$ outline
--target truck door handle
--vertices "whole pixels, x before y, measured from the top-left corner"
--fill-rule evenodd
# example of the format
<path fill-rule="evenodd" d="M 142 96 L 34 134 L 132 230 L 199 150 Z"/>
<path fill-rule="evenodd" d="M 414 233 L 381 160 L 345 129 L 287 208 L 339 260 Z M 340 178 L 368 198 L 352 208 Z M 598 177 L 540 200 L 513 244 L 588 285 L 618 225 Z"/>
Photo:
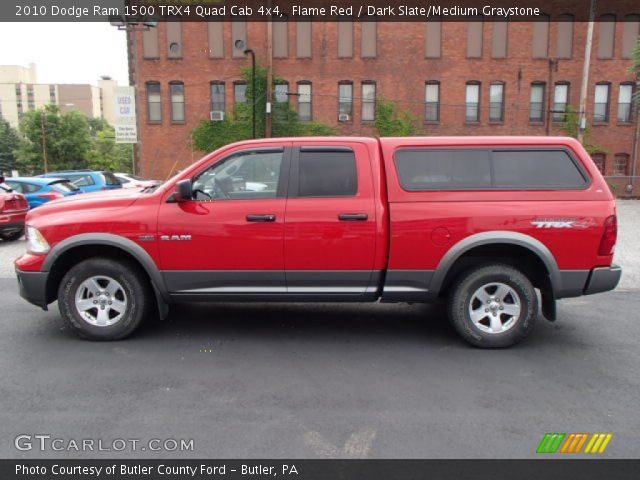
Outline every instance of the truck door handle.
<path fill-rule="evenodd" d="M 338 215 L 338 217 L 340 221 L 365 221 L 368 219 L 368 215 L 365 213 L 342 213 Z"/>
<path fill-rule="evenodd" d="M 276 215 L 272 214 L 248 214 L 245 219 L 249 222 L 274 222 L 276 219 Z"/>

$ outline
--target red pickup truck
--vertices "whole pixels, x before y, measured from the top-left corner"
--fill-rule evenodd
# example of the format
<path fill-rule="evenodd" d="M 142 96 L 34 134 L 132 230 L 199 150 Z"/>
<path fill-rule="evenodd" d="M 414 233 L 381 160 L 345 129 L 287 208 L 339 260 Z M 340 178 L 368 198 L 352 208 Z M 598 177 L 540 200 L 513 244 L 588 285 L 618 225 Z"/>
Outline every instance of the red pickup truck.
<path fill-rule="evenodd" d="M 575 139 L 554 137 L 497 137 L 341 138 L 284 138 L 247 141 L 226 146 L 202 159 L 159 187 L 78 196 L 52 202 L 28 213 L 27 222 L 28 252 L 15 262 L 22 297 L 43 308 L 57 299 L 62 319 L 78 335 L 93 340 L 113 340 L 127 336 L 152 312 L 164 318 L 172 301 L 280 301 L 431 302 L 446 298 L 449 319 L 464 339 L 479 347 L 506 347 L 526 337 L 538 317 L 538 289 L 545 318 L 556 319 L 555 300 L 611 290 L 617 285 L 622 270 L 612 262 L 617 233 L 615 201 L 605 181 L 582 146 Z"/>

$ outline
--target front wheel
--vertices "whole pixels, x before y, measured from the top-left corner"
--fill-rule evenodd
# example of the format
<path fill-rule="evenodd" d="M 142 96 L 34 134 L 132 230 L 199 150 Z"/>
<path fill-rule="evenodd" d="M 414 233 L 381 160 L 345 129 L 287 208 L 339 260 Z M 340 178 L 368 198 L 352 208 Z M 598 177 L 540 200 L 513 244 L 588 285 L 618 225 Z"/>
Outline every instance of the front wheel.
<path fill-rule="evenodd" d="M 109 259 L 96 257 L 85 260 L 72 267 L 63 278 L 58 291 L 58 301 L 60 313 L 65 326 L 81 337 L 92 340 L 118 340 L 130 335 L 142 322 L 150 302 L 148 285 L 139 270 L 130 264 Z"/>
<path fill-rule="evenodd" d="M 496 264 L 482 266 L 471 270 L 462 275 L 454 284 L 448 300 L 448 314 L 453 325 L 461 336 L 472 345 L 485 348 L 502 348 L 511 346 L 522 340 L 532 329 L 537 318 L 538 302 L 535 289 L 530 281 L 522 272 L 508 265 Z"/>

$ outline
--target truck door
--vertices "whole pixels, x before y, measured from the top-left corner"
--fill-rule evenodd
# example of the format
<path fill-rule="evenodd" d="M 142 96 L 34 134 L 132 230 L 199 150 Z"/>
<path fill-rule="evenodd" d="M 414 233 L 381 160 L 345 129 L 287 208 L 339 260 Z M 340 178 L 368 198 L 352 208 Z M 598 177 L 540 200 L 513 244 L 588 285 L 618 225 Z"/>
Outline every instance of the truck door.
<path fill-rule="evenodd" d="M 288 293 L 298 295 L 339 297 L 361 296 L 367 293 L 374 294 L 377 282 L 373 271 L 376 243 L 375 195 L 369 153 L 363 145 L 355 143 L 351 146 L 294 142 L 288 195 L 285 216 L 285 272 Z"/>
<path fill-rule="evenodd" d="M 169 290 L 174 295 L 266 295 L 286 293 L 284 270 L 284 216 L 289 167 L 290 143 L 279 147 L 272 144 L 264 146 L 241 147 L 206 166 L 192 177 L 193 198 L 189 201 L 177 203 L 165 202 L 161 204 L 158 221 L 158 241 L 162 273 Z"/>

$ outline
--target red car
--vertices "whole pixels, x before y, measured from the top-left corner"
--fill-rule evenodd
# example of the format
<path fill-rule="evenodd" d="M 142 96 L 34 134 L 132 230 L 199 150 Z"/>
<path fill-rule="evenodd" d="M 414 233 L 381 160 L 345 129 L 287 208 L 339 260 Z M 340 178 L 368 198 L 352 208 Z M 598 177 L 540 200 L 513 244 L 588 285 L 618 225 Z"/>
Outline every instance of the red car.
<path fill-rule="evenodd" d="M 0 175 L 0 238 L 5 241 L 11 241 L 19 239 L 24 233 L 26 215 L 29 209 L 29 205 L 24 195 L 14 191 L 4 182 L 5 178 Z"/>
<path fill-rule="evenodd" d="M 543 316 L 555 321 L 555 300 L 615 289 L 622 270 L 612 263 L 617 233 L 615 199 L 589 156 L 575 139 L 555 137 L 342 138 L 283 138 L 248 141 L 229 145 L 205 157 L 154 190 L 114 192 L 63 199 L 30 212 L 27 218 L 28 252 L 15 262 L 22 297 L 44 308 L 57 299 L 62 317 L 74 332 L 87 339 L 110 340 L 126 337 L 153 311 L 163 318 L 173 301 L 272 301 L 431 302 L 446 298 L 449 318 L 465 340 L 480 347 L 506 347 L 519 341 L 530 332 L 538 316 L 538 291 L 541 295 Z"/>

